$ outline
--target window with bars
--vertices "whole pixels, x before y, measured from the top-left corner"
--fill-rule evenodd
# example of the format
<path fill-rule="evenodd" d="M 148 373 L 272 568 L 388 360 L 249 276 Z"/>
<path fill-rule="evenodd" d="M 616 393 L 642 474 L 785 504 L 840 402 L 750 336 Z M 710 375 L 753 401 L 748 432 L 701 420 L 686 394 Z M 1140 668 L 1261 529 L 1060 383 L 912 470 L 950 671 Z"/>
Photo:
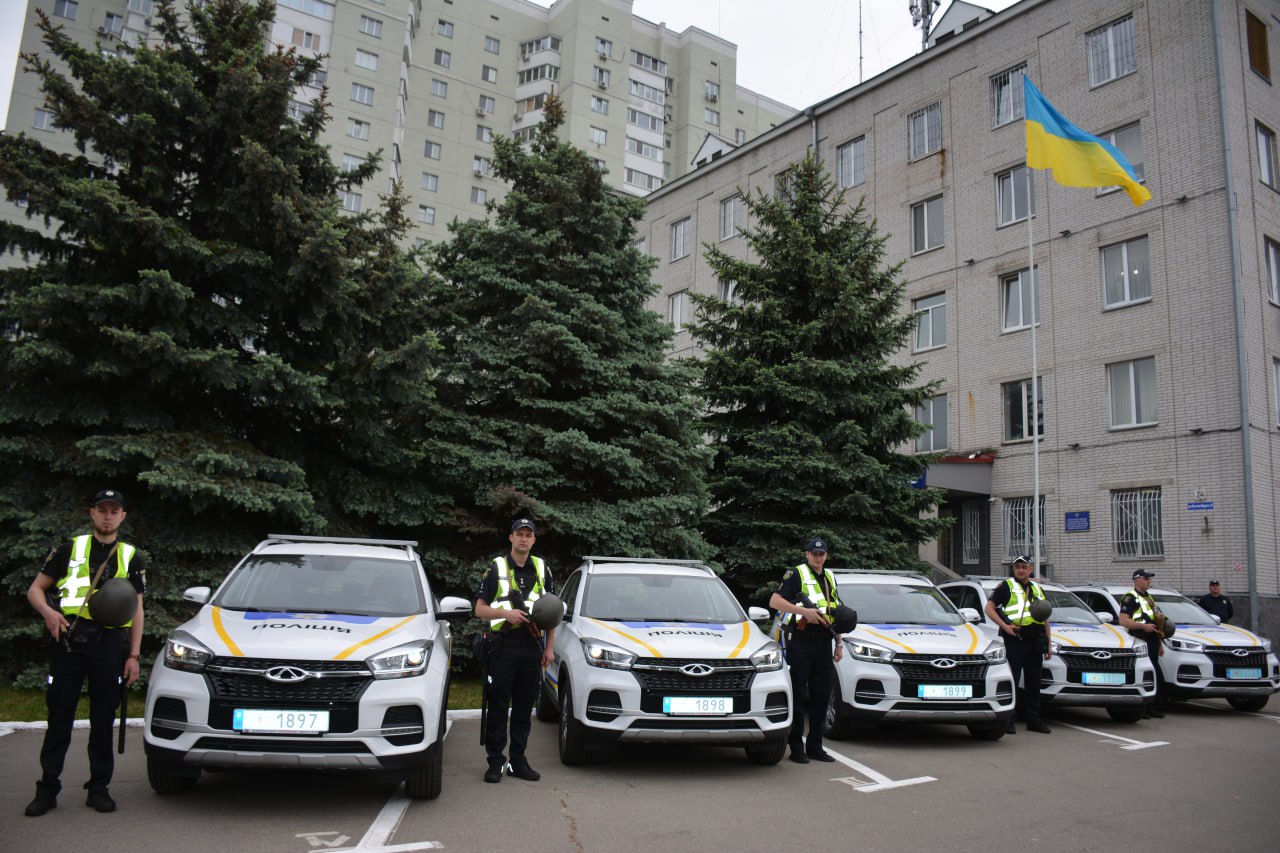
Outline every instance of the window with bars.
<path fill-rule="evenodd" d="M 996 128 L 1024 118 L 1025 113 L 1023 78 L 1027 65 L 1023 63 L 990 78 L 992 114 L 992 127 Z"/>
<path fill-rule="evenodd" d="M 1135 71 L 1137 67 L 1133 20 L 1131 15 L 1090 32 L 1086 35 L 1090 82 L 1090 86 L 1097 86 Z"/>
<path fill-rule="evenodd" d="M 935 103 L 908 116 L 908 138 L 909 160 L 919 159 L 940 149 L 942 145 L 941 103 Z"/>
<path fill-rule="evenodd" d="M 1008 498 L 1004 501 L 1004 546 L 1005 560 L 1010 561 L 1019 555 L 1034 556 L 1034 548 L 1037 531 L 1034 526 L 1038 521 L 1038 529 L 1041 560 L 1049 553 L 1044 539 L 1046 498 L 1043 494 L 1039 496 L 1037 517 L 1033 519 L 1032 512 L 1033 499 L 1031 496 Z"/>
<path fill-rule="evenodd" d="M 1161 486 L 1132 489 L 1113 490 L 1111 494 L 1112 532 L 1114 553 L 1118 558 L 1163 556 Z"/>
<path fill-rule="evenodd" d="M 1143 236 L 1105 247 L 1100 250 L 1104 291 L 1104 304 L 1107 309 L 1150 300 L 1151 292 L 1149 269 L 1148 237 Z"/>
<path fill-rule="evenodd" d="M 967 502 L 962 505 L 961 525 L 962 529 L 962 562 L 967 565 L 975 565 L 980 562 L 981 548 L 981 510 L 978 504 Z"/>

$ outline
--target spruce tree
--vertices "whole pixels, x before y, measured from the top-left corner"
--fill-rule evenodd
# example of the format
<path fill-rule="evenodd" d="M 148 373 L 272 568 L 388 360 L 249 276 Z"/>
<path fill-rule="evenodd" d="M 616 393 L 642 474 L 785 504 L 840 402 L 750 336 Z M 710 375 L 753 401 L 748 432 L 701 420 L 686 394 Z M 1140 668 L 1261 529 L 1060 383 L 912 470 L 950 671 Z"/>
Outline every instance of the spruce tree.
<path fill-rule="evenodd" d="M 924 568 L 916 555 L 917 544 L 938 534 L 942 523 L 924 517 L 939 501 L 935 492 L 910 487 L 931 457 L 903 454 L 899 448 L 920 433 L 912 409 L 933 394 L 930 387 L 917 385 L 919 364 L 897 365 L 890 360 L 905 344 L 915 319 L 900 310 L 904 286 L 899 266 L 885 266 L 884 242 L 860 203 L 849 210 L 821 165 L 811 155 L 787 170 L 779 193 L 744 195 L 751 227 L 744 229 L 751 259 L 732 257 L 710 244 L 706 256 L 719 281 L 737 282 L 732 301 L 695 294 L 698 321 L 691 326 L 694 337 L 708 347 L 700 386 L 709 408 L 702 425 L 715 454 L 708 482 L 713 508 L 701 527 L 728 571 L 726 578 L 749 603 L 763 603 L 786 567 L 802 562 L 805 543 L 815 535 L 829 539 L 832 566 L 864 568 Z"/>
<path fill-rule="evenodd" d="M 217 582 L 247 548 L 270 532 L 357 535 L 407 534 L 439 516 L 440 504 L 419 470 L 419 448 L 434 340 L 424 329 L 420 271 L 400 246 L 407 227 L 398 190 L 357 216 L 339 210 L 338 194 L 374 176 L 374 156 L 353 172 L 339 173 L 318 137 L 328 117 L 323 96 L 301 120 L 288 115 L 301 84 L 321 69 L 320 60 L 269 46 L 272 1 L 212 0 L 179 10 L 171 0 L 160 0 L 154 12 L 160 43 L 109 57 L 77 44 L 40 14 L 46 52 L 23 56 L 28 72 L 39 75 L 55 126 L 74 136 L 75 154 L 56 153 L 25 134 L 0 138 L 0 179 L 10 200 L 24 199 L 32 222 L 0 224 L 0 247 L 26 260 L 0 275 L 0 441 L 0 566 L 4 570 L 3 667 L 10 676 L 38 657 L 38 622 L 21 597 L 50 545 L 87 528 L 86 501 L 107 485 L 124 491 L 130 514 L 122 535 L 149 554 L 148 644 L 191 611 L 179 602 L 183 587 Z"/>
<path fill-rule="evenodd" d="M 710 554 L 695 527 L 706 501 L 703 476 L 708 458 L 699 434 L 691 371 L 665 360 L 672 331 L 645 305 L 656 289 L 649 279 L 652 261 L 635 247 L 634 221 L 643 213 L 641 201 L 612 191 L 588 153 L 558 139 L 555 132 L 563 120 L 563 104 L 554 95 L 547 99 L 544 119 L 528 148 L 509 136 L 494 139 L 495 173 L 510 185 L 503 200 L 489 205 L 490 219 L 451 223 L 451 238 L 430 248 L 430 267 L 441 279 L 432 288 L 432 326 L 440 330 L 443 350 L 436 402 L 441 411 L 428 452 L 436 462 L 436 475 L 449 484 L 453 507 L 430 570 L 450 577 L 455 587 L 470 591 L 480 564 L 506 548 L 510 519 L 519 513 L 533 516 L 540 528 L 535 552 L 549 559 L 561 580 L 583 554 L 703 558 Z"/>

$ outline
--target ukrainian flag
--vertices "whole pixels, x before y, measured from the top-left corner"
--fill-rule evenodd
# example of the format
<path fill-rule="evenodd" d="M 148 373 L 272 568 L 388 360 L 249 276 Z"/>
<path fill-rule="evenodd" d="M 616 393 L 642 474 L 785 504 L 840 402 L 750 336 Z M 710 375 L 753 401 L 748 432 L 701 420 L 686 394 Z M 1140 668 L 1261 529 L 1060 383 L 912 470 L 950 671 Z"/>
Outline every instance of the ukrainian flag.
<path fill-rule="evenodd" d="M 1122 186 L 1136 207 L 1151 199 L 1151 193 L 1143 186 L 1129 161 L 1116 147 L 1102 139 L 1085 132 L 1064 118 L 1044 97 L 1024 74 L 1027 162 L 1029 168 L 1051 169 L 1055 181 L 1063 186 L 1084 187 Z"/>

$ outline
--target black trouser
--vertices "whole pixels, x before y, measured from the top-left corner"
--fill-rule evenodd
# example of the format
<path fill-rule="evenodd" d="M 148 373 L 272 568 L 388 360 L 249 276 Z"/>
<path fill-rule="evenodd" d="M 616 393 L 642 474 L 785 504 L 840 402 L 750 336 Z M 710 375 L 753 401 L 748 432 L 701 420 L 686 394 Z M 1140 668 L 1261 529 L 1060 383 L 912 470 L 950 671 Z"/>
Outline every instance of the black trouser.
<path fill-rule="evenodd" d="M 832 639 L 828 636 L 820 640 L 791 638 L 787 646 L 787 659 L 793 692 L 792 723 L 789 740 L 792 749 L 814 755 L 821 753 L 828 706 L 832 690 L 834 671 Z M 804 739 L 807 707 L 808 739 Z M 811 624 L 807 630 L 826 630 Z"/>
<path fill-rule="evenodd" d="M 1140 634 L 1134 634 L 1135 639 L 1146 644 L 1149 658 L 1155 671 L 1156 692 L 1152 698 L 1146 703 L 1147 707 L 1157 704 L 1161 699 L 1164 692 L 1163 687 L 1164 682 L 1160 665 L 1160 652 L 1163 638 L 1157 633 L 1148 633 L 1144 632 Z"/>
<path fill-rule="evenodd" d="M 1044 648 L 1044 638 L 1042 632 L 1034 631 L 1024 637 L 1020 634 L 1012 637 L 1006 634 L 1004 638 L 1008 662 L 1012 671 L 1015 689 L 1021 676 L 1024 690 L 1018 694 L 1017 713 L 1029 722 L 1041 720 L 1040 696 Z"/>
<path fill-rule="evenodd" d="M 510 717 L 510 756 L 513 763 L 524 757 L 531 727 L 531 714 L 540 688 L 542 647 L 531 637 L 518 638 L 500 635 L 495 648 L 488 661 L 486 749 L 489 761 L 501 761 L 507 742 L 508 716 Z"/>
<path fill-rule="evenodd" d="M 46 694 L 48 724 L 40 755 L 42 775 L 37 790 L 56 796 L 61 789 L 60 777 L 71 740 L 76 711 L 83 684 L 88 680 L 90 703 L 90 732 L 88 746 L 90 777 L 84 788 L 91 790 L 105 790 L 111 781 L 114 765 L 112 738 L 114 719 L 120 702 L 124 655 L 124 629 L 103 631 L 98 639 L 89 646 L 87 652 L 68 652 L 61 642 L 50 643 L 50 678 Z"/>

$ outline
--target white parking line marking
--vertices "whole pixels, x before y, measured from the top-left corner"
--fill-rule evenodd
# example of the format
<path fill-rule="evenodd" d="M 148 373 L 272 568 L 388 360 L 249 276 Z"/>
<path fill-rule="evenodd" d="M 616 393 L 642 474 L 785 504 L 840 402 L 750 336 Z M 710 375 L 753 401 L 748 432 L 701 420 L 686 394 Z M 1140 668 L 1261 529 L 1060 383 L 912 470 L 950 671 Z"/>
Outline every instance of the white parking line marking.
<path fill-rule="evenodd" d="M 1131 739 L 1105 732 L 1095 730 L 1063 722 L 1057 720 L 1056 724 L 1092 734 L 1097 735 L 1105 740 L 1125 743 L 1120 749 L 1129 750 L 1138 750 L 1167 745 L 1170 743 L 1163 741 L 1144 742 Z"/>
<path fill-rule="evenodd" d="M 872 792 L 936 781 L 936 777 L 926 776 L 900 780 L 893 780 L 882 774 L 831 749 L 827 748 L 827 752 L 839 762 L 861 774 L 867 778 L 861 778 L 857 776 L 845 777 L 840 777 L 830 780 L 841 782 L 863 792 Z"/>

